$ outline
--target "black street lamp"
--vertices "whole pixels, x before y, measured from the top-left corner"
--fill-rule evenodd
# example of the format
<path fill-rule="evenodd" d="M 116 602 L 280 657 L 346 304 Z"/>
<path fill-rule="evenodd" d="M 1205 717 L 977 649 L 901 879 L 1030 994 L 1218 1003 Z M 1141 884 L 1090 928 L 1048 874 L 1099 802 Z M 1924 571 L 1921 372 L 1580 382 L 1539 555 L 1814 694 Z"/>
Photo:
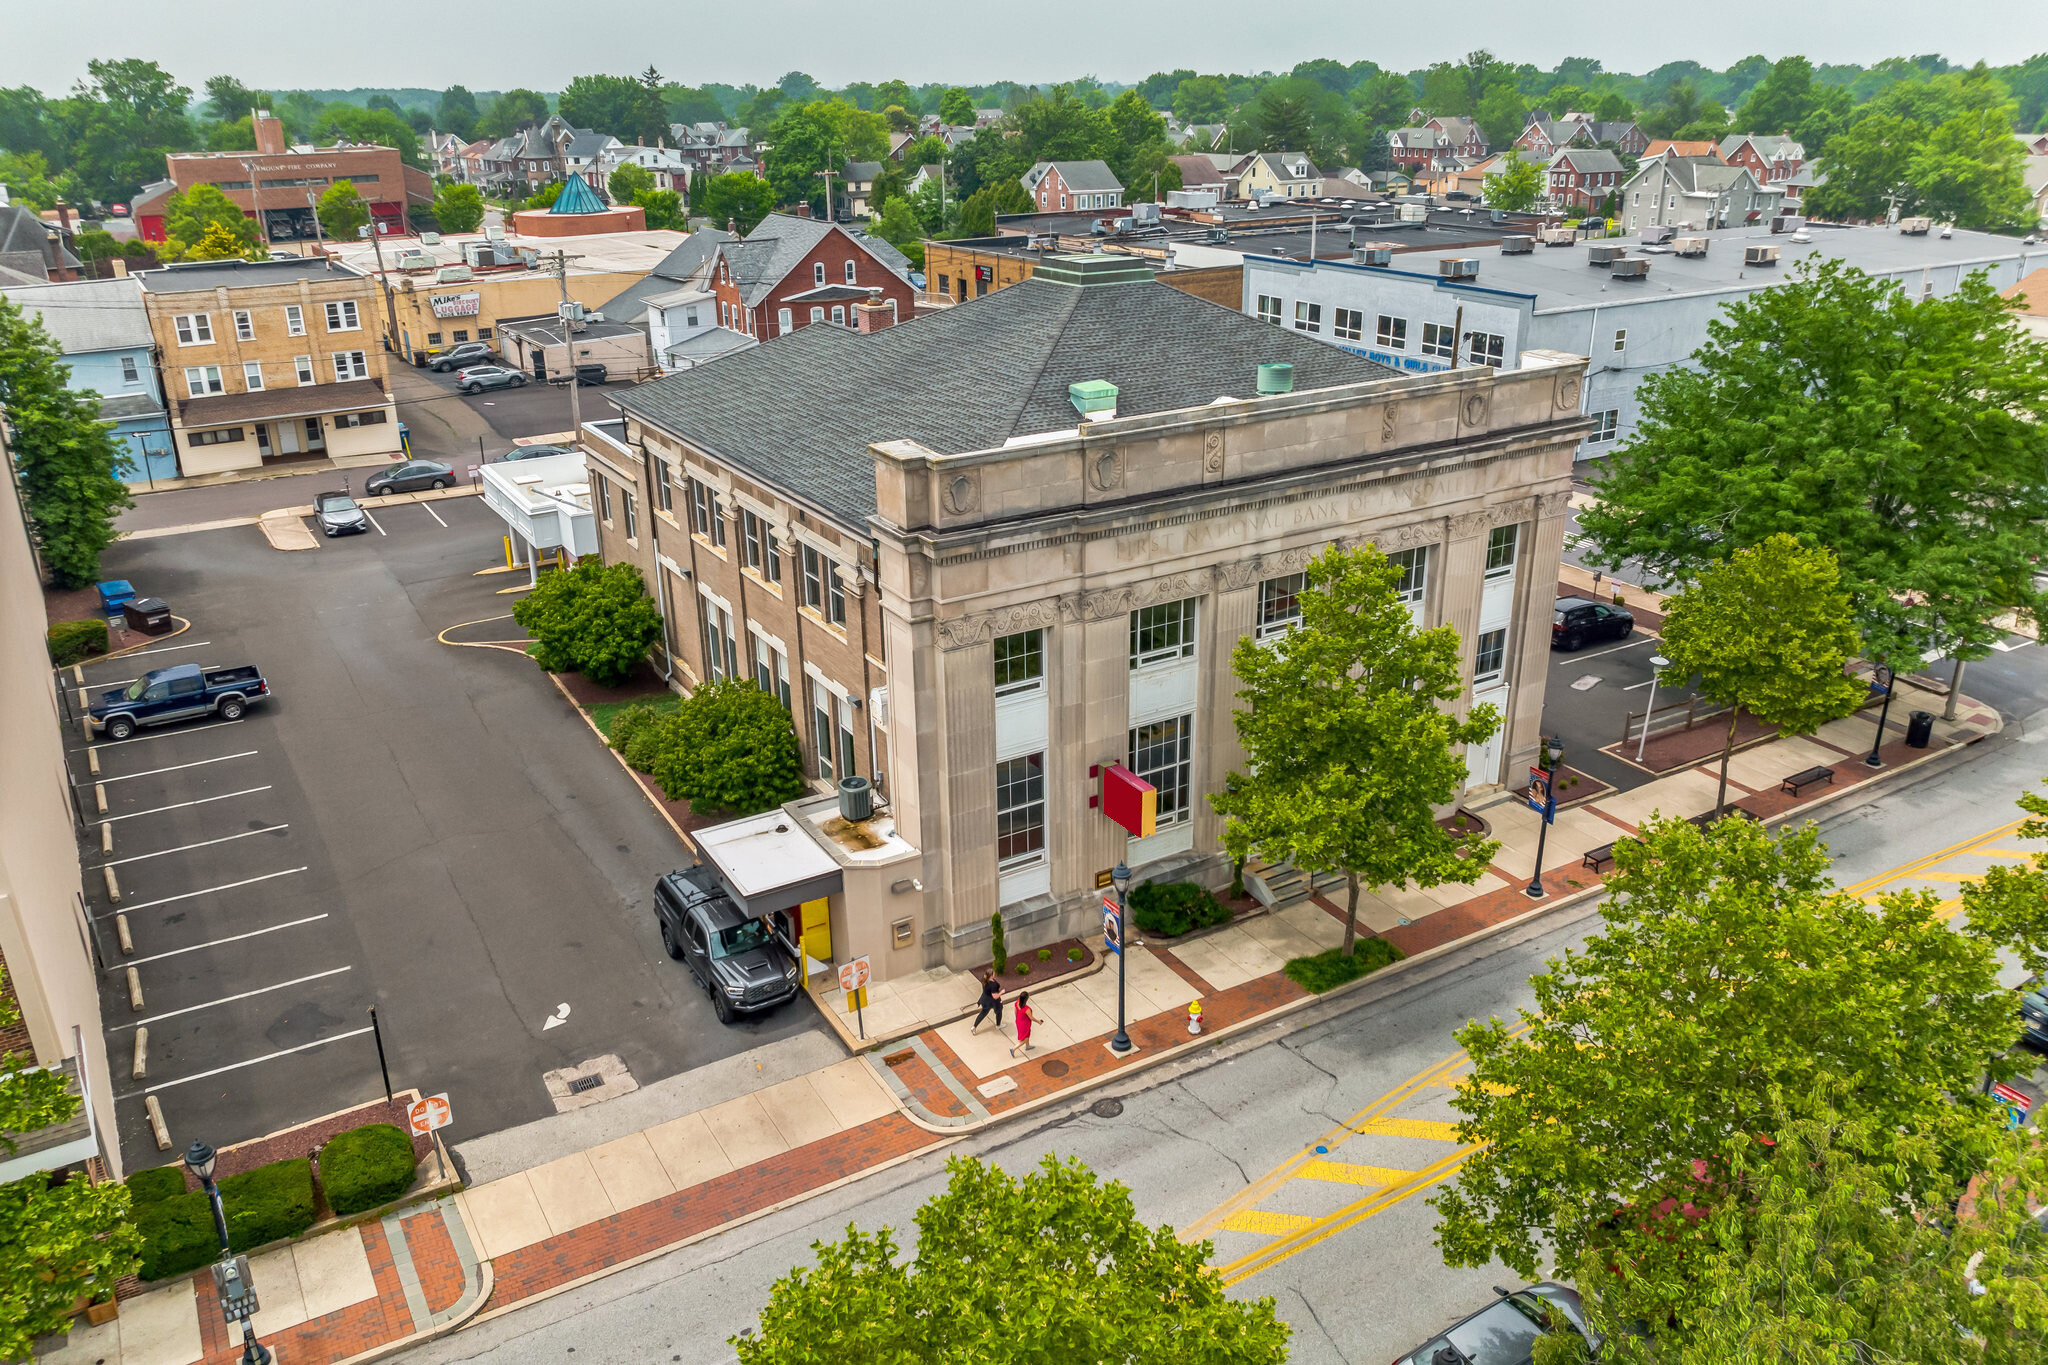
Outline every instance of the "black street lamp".
<path fill-rule="evenodd" d="M 1884 697 L 1871 751 L 1865 760 L 1868 767 L 1877 768 L 1884 766 L 1879 751 L 1883 739 L 1888 717 L 1889 705 L 1895 690 L 1896 673 L 1894 669 L 1882 664 L 1874 665 L 1873 680 L 1880 669 L 1885 675 L 1884 686 Z"/>
<path fill-rule="evenodd" d="M 195 1139 L 184 1158 L 184 1162 L 201 1184 L 209 1200 L 221 1249 L 221 1259 L 214 1267 L 214 1281 L 224 1316 L 229 1323 L 240 1321 L 243 1333 L 244 1349 L 240 1365 L 272 1365 L 273 1353 L 258 1343 L 251 1321 L 259 1306 L 246 1258 L 232 1254 L 222 1199 L 213 1175 L 217 1162 L 216 1150 L 202 1140 Z"/>
<path fill-rule="evenodd" d="M 1118 975 L 1117 1026 L 1109 1045 L 1113 1053 L 1121 1055 L 1133 1050 L 1126 1028 L 1125 1017 L 1126 964 L 1130 935 L 1129 930 L 1128 895 L 1132 874 L 1126 863 L 1120 860 L 1111 873 L 1111 881 L 1118 897 Z"/>

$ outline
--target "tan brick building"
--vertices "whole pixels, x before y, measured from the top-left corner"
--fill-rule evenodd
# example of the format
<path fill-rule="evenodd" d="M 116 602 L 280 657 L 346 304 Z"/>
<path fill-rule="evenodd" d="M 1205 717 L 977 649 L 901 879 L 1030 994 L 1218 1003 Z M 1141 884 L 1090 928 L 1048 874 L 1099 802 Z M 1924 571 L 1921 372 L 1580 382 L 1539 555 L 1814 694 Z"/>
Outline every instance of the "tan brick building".
<path fill-rule="evenodd" d="M 182 475 L 258 468 L 267 461 L 308 455 L 340 459 L 397 455 L 401 449 L 395 407 L 386 384 L 386 360 L 377 313 L 382 303 L 371 279 L 336 261 L 297 259 L 256 262 L 234 260 L 183 264 L 138 273 L 151 329 L 162 357 L 173 441 Z"/>
<path fill-rule="evenodd" d="M 255 150 L 208 153 L 172 153 L 166 156 L 167 180 L 158 192 L 144 194 L 133 207 L 137 230 L 145 241 L 164 241 L 164 207 L 170 193 L 205 184 L 219 188 L 250 217 L 259 220 L 270 242 L 316 241 L 320 236 L 313 205 L 333 184 L 351 182 L 369 210 L 371 228 L 383 237 L 410 232 L 410 209 L 431 205 L 435 187 L 430 174 L 406 164 L 397 149 L 380 145 L 343 145 L 293 148 L 286 144 L 282 122 L 265 112 L 254 120 L 258 146 Z"/>
<path fill-rule="evenodd" d="M 1003 916 L 1014 952 L 1095 928 L 1099 878 L 1122 859 L 1143 879 L 1226 879 L 1219 823 L 1204 798 L 1242 758 L 1232 724 L 1234 643 L 1291 628 L 1304 565 L 1324 547 L 1370 540 L 1401 559 L 1417 620 L 1458 626 L 1470 690 L 1508 718 L 1499 737 L 1467 756 L 1471 786 L 1492 786 L 1533 758 L 1539 741 L 1550 613 L 1568 505 L 1584 360 L 1547 356 L 1542 368 L 1405 375 L 1163 287 L 1142 264 L 1097 255 L 1041 261 L 1031 281 L 872 335 L 818 328 L 620 393 L 616 436 L 588 439 L 601 502 L 603 554 L 642 566 L 666 615 L 677 686 L 728 673 L 755 677 L 789 704 L 819 787 L 849 771 L 873 779 L 884 807 L 871 853 L 850 848 L 810 802 L 784 808 L 839 870 L 824 903 L 834 958 L 870 954 L 878 978 L 985 960 L 991 913 Z M 1121 763 L 1158 790 L 1157 832 L 1134 838 L 1090 806 L 1103 766 Z M 756 914 L 793 909 L 815 886 L 790 900 L 748 892 Z"/>

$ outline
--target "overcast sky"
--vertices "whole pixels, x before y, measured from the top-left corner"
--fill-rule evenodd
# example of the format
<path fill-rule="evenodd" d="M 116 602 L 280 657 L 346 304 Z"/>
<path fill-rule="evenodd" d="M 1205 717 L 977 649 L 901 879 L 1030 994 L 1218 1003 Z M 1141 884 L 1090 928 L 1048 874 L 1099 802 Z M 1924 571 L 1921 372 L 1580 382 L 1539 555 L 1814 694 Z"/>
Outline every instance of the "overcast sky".
<path fill-rule="evenodd" d="M 104 25 L 75 5 L 0 0 L 0 85 L 31 84 L 51 94 L 68 89 L 92 57 L 154 58 L 195 91 L 207 76 L 228 72 L 257 88 L 445 87 L 558 89 L 577 73 L 636 72 L 652 61 L 671 80 L 768 84 L 795 67 L 832 86 L 856 80 L 1046 81 L 1084 74 L 1131 83 L 1156 70 L 1257 71 L 1322 56 L 1410 70 L 1484 45 L 1506 60 L 1550 66 L 1570 55 L 1598 57 L 1608 69 L 1640 72 L 1679 58 L 1721 68 L 1753 52 L 1867 64 L 1887 56 L 1937 51 L 1953 61 L 2008 63 L 2048 49 L 2048 1 L 1728 0 L 1705 6 L 1667 3 L 1548 4 L 1526 0 L 1458 0 L 1394 5 L 1370 0 L 1303 0 L 1273 9 L 1239 0 L 1063 7 L 963 4 L 897 7 L 798 0 L 753 0 L 711 5 L 659 0 L 498 0 L 456 5 L 281 5 L 203 0 L 125 8 Z"/>

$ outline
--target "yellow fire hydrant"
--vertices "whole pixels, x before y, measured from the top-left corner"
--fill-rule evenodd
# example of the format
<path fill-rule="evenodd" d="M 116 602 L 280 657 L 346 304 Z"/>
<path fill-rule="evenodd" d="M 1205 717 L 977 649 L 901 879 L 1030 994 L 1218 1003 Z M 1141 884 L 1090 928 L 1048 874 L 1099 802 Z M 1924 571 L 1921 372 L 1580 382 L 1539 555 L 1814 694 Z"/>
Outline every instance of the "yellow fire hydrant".
<path fill-rule="evenodd" d="M 1192 1035 L 1199 1035 L 1201 1031 L 1201 1023 L 1202 1009 L 1199 1001 L 1191 1001 L 1188 1007 L 1188 1032 Z"/>

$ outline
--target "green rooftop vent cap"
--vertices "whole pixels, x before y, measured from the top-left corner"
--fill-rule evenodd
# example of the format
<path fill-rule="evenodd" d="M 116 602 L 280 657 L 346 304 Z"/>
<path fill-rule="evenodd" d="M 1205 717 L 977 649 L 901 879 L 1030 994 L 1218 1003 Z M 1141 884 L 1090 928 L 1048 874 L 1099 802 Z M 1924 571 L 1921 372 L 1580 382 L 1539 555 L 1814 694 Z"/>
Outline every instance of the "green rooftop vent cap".
<path fill-rule="evenodd" d="M 1257 366 L 1257 391 L 1261 396 L 1289 393 L 1293 388 L 1293 367 L 1291 363 L 1268 363 Z"/>
<path fill-rule="evenodd" d="M 1083 418 L 1105 420 L 1114 416 L 1117 403 L 1118 387 L 1106 381 L 1095 380 L 1072 383 L 1069 387 L 1070 401 Z"/>

